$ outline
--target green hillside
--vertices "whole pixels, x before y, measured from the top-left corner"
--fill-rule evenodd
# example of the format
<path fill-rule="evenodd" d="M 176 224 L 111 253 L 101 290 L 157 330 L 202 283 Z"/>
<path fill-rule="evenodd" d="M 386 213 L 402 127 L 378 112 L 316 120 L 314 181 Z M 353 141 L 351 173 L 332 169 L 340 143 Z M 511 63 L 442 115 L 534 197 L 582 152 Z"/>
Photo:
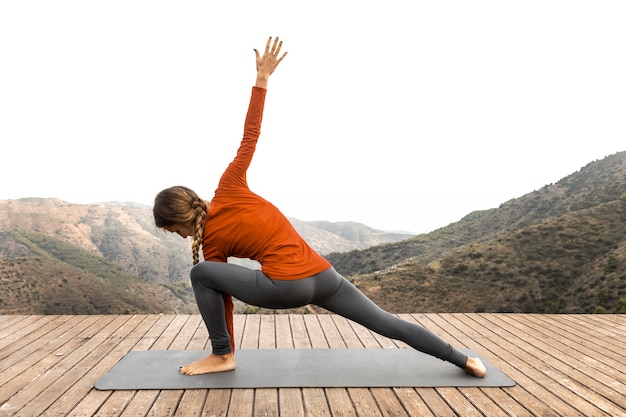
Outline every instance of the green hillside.
<path fill-rule="evenodd" d="M 289 219 L 308 242 L 331 261 L 336 269 L 384 308 L 393 312 L 518 312 L 541 313 L 625 313 L 626 305 L 626 151 L 590 163 L 559 181 L 490 209 L 470 213 L 458 221 L 427 234 L 413 236 L 381 232 L 356 223 L 305 222 Z M 74 205 L 53 199 L 0 200 L 0 314 L 14 313 L 91 314 L 197 312 L 188 280 L 191 263 L 190 242 L 154 228 L 149 207 L 128 204 Z M 239 304 L 239 312 L 263 311 Z"/>

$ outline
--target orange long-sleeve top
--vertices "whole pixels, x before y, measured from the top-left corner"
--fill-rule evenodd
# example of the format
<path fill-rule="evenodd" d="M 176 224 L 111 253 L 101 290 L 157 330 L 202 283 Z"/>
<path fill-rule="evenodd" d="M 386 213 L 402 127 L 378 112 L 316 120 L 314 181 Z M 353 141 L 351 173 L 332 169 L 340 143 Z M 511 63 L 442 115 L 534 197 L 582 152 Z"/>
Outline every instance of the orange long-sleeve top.
<path fill-rule="evenodd" d="M 253 87 L 241 144 L 235 157 L 222 176 L 210 205 L 209 213 L 205 222 L 202 246 L 203 256 L 206 261 L 226 262 L 228 257 L 249 258 L 259 262 L 264 273 L 272 279 L 291 280 L 306 278 L 330 268 L 331 264 L 314 250 L 310 246 L 299 234 L 285 216 L 271 203 L 250 191 L 247 182 L 246 173 L 252 159 L 260 133 L 266 90 L 258 87 Z M 234 352 L 233 308 L 232 296 L 224 294 L 227 321 L 231 339 L 231 344 Z"/>

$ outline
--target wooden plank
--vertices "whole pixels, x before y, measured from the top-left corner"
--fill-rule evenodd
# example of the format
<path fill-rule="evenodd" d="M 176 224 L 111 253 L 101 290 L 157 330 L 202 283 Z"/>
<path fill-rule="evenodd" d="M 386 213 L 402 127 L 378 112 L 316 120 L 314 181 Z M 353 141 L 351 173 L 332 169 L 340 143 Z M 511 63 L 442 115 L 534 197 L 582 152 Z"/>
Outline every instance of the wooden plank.
<path fill-rule="evenodd" d="M 621 336 L 615 333 L 611 330 L 607 330 L 600 325 L 611 325 L 606 322 L 597 322 L 594 320 L 585 321 L 578 317 L 574 322 L 565 317 L 549 316 L 544 317 L 532 315 L 528 317 L 524 316 L 523 319 L 537 324 L 537 326 L 549 329 L 570 340 L 578 346 L 585 348 L 586 352 L 592 352 L 596 355 L 590 354 L 595 357 L 600 361 L 606 360 L 607 367 L 616 367 L 615 364 L 623 364 L 623 358 L 626 357 L 626 331 Z"/>
<path fill-rule="evenodd" d="M 495 388 L 487 388 L 483 389 L 479 388 L 463 388 L 458 391 L 466 397 L 469 402 L 474 405 L 475 408 L 480 411 L 480 415 L 488 415 L 491 417 L 503 417 L 511 415 L 520 416 L 531 416 L 527 411 L 511 401 L 510 402 L 510 397 L 496 394 L 495 396 L 501 399 L 506 399 L 510 404 L 506 411 L 501 408 L 499 401 L 495 401 L 493 397 L 486 394 L 487 392 L 502 393 L 502 390 Z M 514 408 L 516 412 L 512 412 Z"/>
<path fill-rule="evenodd" d="M 20 315 L 4 315 L 0 314 L 0 339 L 4 339 L 9 333 L 7 332 L 13 332 L 16 328 L 22 327 L 18 323 L 22 321 L 26 320 L 30 317 L 31 318 L 36 316 Z"/>
<path fill-rule="evenodd" d="M 210 341 L 208 337 L 208 332 L 204 323 L 199 315 L 193 315 L 192 317 L 194 322 L 197 322 L 197 326 L 194 333 L 189 341 L 189 346 L 194 346 L 193 350 L 194 349 L 202 350 L 206 350 L 210 351 L 211 349 Z"/>
<path fill-rule="evenodd" d="M 1 315 L 5 320 L 2 320 L 11 324 L 7 326 L 2 326 L 0 329 L 0 335 L 3 340 L 8 338 L 12 341 L 16 340 L 16 337 L 10 337 L 14 333 L 20 331 L 38 321 L 43 321 L 44 324 L 49 321 L 54 319 L 54 316 L 30 315 L 18 315 L 14 316 L 8 315 Z"/>
<path fill-rule="evenodd" d="M 366 388 L 348 388 L 349 395 L 352 401 L 352 405 L 355 409 L 358 416 L 361 417 L 380 417 L 382 414 L 370 390 Z"/>
<path fill-rule="evenodd" d="M 227 417 L 248 417 L 253 416 L 254 410 L 254 389 L 237 389 L 232 391 L 230 398 L 230 401 L 228 409 Z"/>
<path fill-rule="evenodd" d="M 62 335 L 64 331 L 68 330 L 72 324 L 76 324 L 81 319 L 70 316 L 63 316 L 56 319 L 53 318 L 45 324 L 39 321 L 42 325 L 22 337 L 18 337 L 12 340 L 13 335 L 9 335 L 5 338 L 1 339 L 4 344 L 0 351 L 0 372 L 10 367 L 10 364 L 21 360 L 22 357 L 27 356 L 34 351 L 39 349 L 47 343 Z M 66 325 L 67 321 L 71 321 L 70 326 Z"/>
<path fill-rule="evenodd" d="M 88 371 L 74 383 L 62 396 L 60 401 L 56 401 L 45 413 L 52 415 L 70 415 L 76 411 L 80 413 L 85 413 L 85 407 L 93 414 L 111 394 L 111 392 L 97 391 L 93 388 L 93 384 L 113 366 L 131 349 L 135 342 L 130 335 L 138 331 L 143 332 L 153 324 L 148 316 L 133 316 L 122 326 L 116 332 L 111 338 L 119 343 L 112 342 L 112 348 L 106 354 L 99 356 L 93 355 L 93 362 L 86 362 L 90 359 L 85 358 L 84 362 L 89 366 Z M 83 400 L 89 396 L 89 403 Z M 81 408 L 75 410 L 80 402 Z"/>
<path fill-rule="evenodd" d="M 181 315 L 176 317 L 171 326 L 180 327 L 180 331 L 176 335 L 172 343 L 168 346 L 168 350 L 185 350 L 188 346 L 198 328 L 198 317 Z M 173 416 L 184 394 L 185 390 L 164 390 L 159 393 L 147 415 L 150 416 L 161 416 L 166 417 Z M 204 403 L 197 404 L 195 409 L 199 411 Z M 163 364 L 164 366 L 169 365 L 176 365 L 174 364 Z M 183 366 L 187 364 L 179 364 L 179 366 Z M 186 404 L 188 408 L 192 404 Z"/>
<path fill-rule="evenodd" d="M 259 341 L 260 323 L 261 315 L 246 315 L 245 325 L 243 329 L 242 336 L 241 349 L 257 349 L 259 345 Z"/>
<path fill-rule="evenodd" d="M 202 415 L 202 411 L 205 406 L 207 399 L 208 390 L 200 389 L 195 389 L 191 390 L 184 390 L 174 414 L 175 417 L 198 417 Z M 193 315 L 185 326 L 188 326 L 191 334 L 185 349 L 190 350 L 205 350 L 207 343 L 207 331 L 200 315 Z M 207 356 L 210 352 L 210 347 L 207 351 Z"/>
<path fill-rule="evenodd" d="M 392 389 L 409 416 L 434 417 L 435 415 L 426 404 L 414 388 L 404 387 L 398 387 Z"/>
<path fill-rule="evenodd" d="M 254 411 L 254 401 L 255 393 L 253 389 L 239 389 L 237 390 L 232 390 L 227 410 L 227 416 L 231 417 L 248 416 L 252 416 Z M 260 322 L 261 318 L 260 315 L 246 315 L 245 320 L 241 332 L 241 349 L 254 349 L 258 348 L 259 342 Z"/>
<path fill-rule="evenodd" d="M 259 349 L 274 349 L 276 346 L 276 332 L 275 328 L 274 315 L 260 315 L 259 332 L 258 341 L 258 345 Z"/>
<path fill-rule="evenodd" d="M 409 417 L 410 415 L 405 409 L 402 403 L 398 398 L 392 388 L 371 388 L 370 390 L 371 394 L 375 401 L 382 416 L 397 417 L 402 417 L 404 416 Z"/>
<path fill-rule="evenodd" d="M 356 416 L 357 414 L 349 394 L 345 388 L 328 388 L 324 390 L 330 411 L 333 416 L 339 415 Z M 311 315 L 307 314 L 302 316 L 310 342 L 311 348 L 328 348 L 330 347 L 326 338 L 326 334 L 319 320 L 320 315 Z M 334 337 L 333 342 L 337 343 L 338 339 Z M 304 400 L 307 401 L 306 395 Z M 341 414 L 336 414 L 340 412 Z"/>
<path fill-rule="evenodd" d="M 198 417 L 202 415 L 202 410 L 205 405 L 207 398 L 208 390 L 198 389 L 191 389 L 189 390 L 185 390 L 175 411 L 174 417 Z"/>
<path fill-rule="evenodd" d="M 45 332 L 51 330 L 51 327 L 46 327 L 51 323 L 55 321 L 60 323 L 64 320 L 58 316 L 30 316 L 19 322 L 20 326 L 9 327 L 0 333 L 0 359 L 1 359 L 9 355 L 14 351 L 9 347 L 14 343 L 20 343 L 37 341 L 38 330 L 43 328 Z"/>
<path fill-rule="evenodd" d="M 228 389 L 213 389 L 209 390 L 205 404 L 201 416 L 222 417 L 227 416 L 228 411 L 230 402 L 231 402 L 232 390 Z"/>
<path fill-rule="evenodd" d="M 155 412 L 164 411 L 165 406 L 159 399 L 162 392 L 158 390 L 139 390 L 134 396 L 127 407 L 122 414 L 122 416 L 135 416 L 146 415 L 146 410 L 150 410 L 147 415 L 156 415 Z M 162 316 L 168 321 L 167 327 L 157 336 L 149 350 L 168 350 L 174 341 L 175 341 L 183 326 L 188 320 L 189 317 L 185 315 L 166 315 Z M 175 390 L 173 395 L 177 397 L 180 396 L 180 390 Z M 163 394 L 168 396 L 171 394 Z M 152 411 L 153 406 L 155 411 Z"/>
<path fill-rule="evenodd" d="M 580 370 L 590 371 L 583 364 L 579 352 L 571 348 L 572 340 L 561 337 L 555 331 L 548 333 L 541 327 L 534 328 L 522 320 L 505 320 L 492 314 L 488 316 L 492 322 L 505 323 L 509 329 L 515 333 L 525 331 L 532 341 L 532 348 L 528 349 L 546 363 L 551 363 L 549 367 L 543 367 L 543 372 L 568 390 L 559 390 L 559 395 L 586 415 L 592 415 L 599 409 L 612 416 L 626 413 L 626 409 L 617 405 L 623 398 L 623 391 L 617 392 L 611 386 L 614 379 L 603 384 L 593 377 L 593 372 L 584 373 Z M 575 368 L 572 363 L 576 364 Z"/>
<path fill-rule="evenodd" d="M 117 416 L 122 415 L 127 408 L 130 414 L 147 403 L 152 403 L 153 399 L 149 398 L 139 398 L 135 400 L 136 391 L 115 391 L 108 397 L 102 398 L 102 392 L 92 389 L 81 403 L 76 406 L 70 415 L 81 416 L 89 416 L 90 410 L 97 409 L 96 415 L 105 416 Z M 129 347 L 126 353 L 132 350 L 148 350 L 171 323 L 173 316 L 152 315 L 146 316 L 142 324 L 133 334 L 129 339 Z M 146 414 L 147 407 L 138 416 Z M 110 366 L 97 377 L 103 376 Z"/>
<path fill-rule="evenodd" d="M 158 396 L 160 391 L 156 390 L 143 390 L 136 393 L 132 398 L 123 411 L 119 416 L 126 417 L 135 417 L 146 416 L 146 410 L 150 410 L 156 400 Z"/>
<path fill-rule="evenodd" d="M 402 403 L 396 395 L 394 390 L 390 388 L 371 388 L 369 393 L 376 403 L 379 411 L 383 416 L 409 416 Z M 350 321 L 342 317 L 335 315 L 331 317 L 336 328 L 337 328 L 346 347 L 351 348 L 381 348 L 379 343 L 374 337 L 364 338 L 370 344 L 365 346 L 352 327 Z M 371 335 L 370 331 L 359 325 L 363 331 L 363 329 Z M 350 394 L 353 395 L 354 391 L 350 390 Z M 415 396 L 417 394 L 413 391 Z"/>
<path fill-rule="evenodd" d="M 366 388 L 347 388 L 348 396 L 352 399 L 351 404 L 358 416 L 381 416 L 380 412 L 370 390 Z M 347 348 L 346 343 L 339 331 L 331 315 L 326 314 L 322 314 L 317 316 L 319 323 L 324 335 L 324 337 L 330 348 Z M 345 397 L 343 388 L 329 389 L 325 389 L 332 408 L 338 409 L 339 404 L 346 405 Z"/>
<path fill-rule="evenodd" d="M 262 388 L 255 389 L 254 402 L 254 411 L 253 416 L 279 417 L 278 394 L 278 389 Z"/>
<path fill-rule="evenodd" d="M 277 390 L 279 415 L 284 416 L 304 417 L 304 402 L 301 388 L 282 388 Z M 292 333 L 290 325 L 290 319 L 289 315 L 279 314 L 281 315 L 273 315 L 274 323 L 276 348 L 284 349 L 289 348 L 293 348 Z"/>
<path fill-rule="evenodd" d="M 321 388 L 307 388 L 302 390 L 302 394 L 305 413 L 306 417 L 327 417 L 336 416 L 331 413 L 326 395 L 325 390 Z"/>
<path fill-rule="evenodd" d="M 139 334 L 137 337 L 136 343 L 133 350 L 158 350 L 164 348 L 162 344 L 157 345 L 157 341 L 161 341 L 161 336 L 170 325 L 174 317 L 170 315 L 158 315 L 160 316 L 155 316 L 157 320 L 144 334 Z"/>
<path fill-rule="evenodd" d="M 131 406 L 130 405 L 138 391 L 116 391 L 107 397 L 100 391 L 92 389 L 82 401 L 71 412 L 70 416 L 91 416 L 90 412 L 97 410 L 95 415 L 102 416 L 120 416 L 129 405 L 131 409 L 141 406 L 146 399 L 140 399 Z M 172 321 L 172 316 L 166 316 L 153 315 L 145 317 L 142 326 L 138 327 L 129 339 L 128 343 L 132 346 L 127 350 L 148 350 L 165 330 Z M 97 378 L 101 377 L 110 367 L 102 371 L 102 372 Z M 145 415 L 146 410 L 137 416 Z"/>
<path fill-rule="evenodd" d="M 196 335 L 198 328 L 201 323 L 198 316 L 191 316 L 181 315 L 181 328 L 179 332 L 174 339 L 168 348 L 168 350 L 182 350 L 189 349 L 190 343 L 193 342 L 199 344 L 203 342 L 200 340 L 194 340 L 194 336 Z M 177 325 L 174 322 L 173 325 Z"/>
<path fill-rule="evenodd" d="M 146 316 L 126 316 L 128 320 L 123 322 L 117 330 L 95 349 L 77 363 L 75 368 L 65 373 L 56 383 L 64 389 L 55 390 L 50 388 L 43 393 L 47 398 L 57 395 L 59 399 L 44 411 L 46 415 L 68 415 L 73 408 L 93 389 L 93 383 L 126 352 L 125 344 L 129 343 L 128 337 L 144 320 Z M 100 393 L 100 397 L 105 397 L 106 393 Z"/>
<path fill-rule="evenodd" d="M 186 326 L 190 326 L 188 330 L 190 334 L 189 338 L 185 347 L 185 349 L 194 350 L 205 350 L 207 345 L 207 341 L 208 337 L 204 323 L 200 315 L 192 315 L 189 320 Z"/>
<path fill-rule="evenodd" d="M 235 335 L 234 340 L 236 349 L 240 349 L 242 345 L 243 335 L 247 315 L 238 314 L 234 316 L 234 331 Z M 211 349 L 210 340 L 208 340 L 208 331 L 205 330 L 207 339 L 207 349 Z"/>
<path fill-rule="evenodd" d="M 303 316 L 304 322 L 306 326 L 306 330 L 309 338 L 311 347 L 314 348 L 328 348 L 329 346 L 327 341 L 325 337 L 325 334 L 318 319 L 318 315 L 312 315 L 308 314 Z"/>
<path fill-rule="evenodd" d="M 591 329 L 587 332 L 582 332 L 575 339 L 574 336 L 577 332 L 573 329 L 562 325 L 558 325 L 553 321 L 546 321 L 536 318 L 523 317 L 523 321 L 533 332 L 532 336 L 537 338 L 550 346 L 559 353 L 557 357 L 569 357 L 577 360 L 575 370 L 585 374 L 584 381 L 588 378 L 592 378 L 618 391 L 626 392 L 624 385 L 626 381 L 626 365 L 623 360 L 626 356 L 626 349 L 623 355 L 615 354 L 614 349 L 606 349 L 602 345 L 611 344 L 615 345 L 616 340 L 613 335 L 606 335 L 599 337 L 592 335 Z M 562 360 L 570 365 L 572 360 Z M 597 324 L 589 324 L 597 329 Z M 620 349 L 616 345 L 615 350 Z M 593 341 L 587 344 L 589 340 Z"/>
<path fill-rule="evenodd" d="M 356 333 L 351 325 L 349 320 L 337 315 L 329 316 L 335 328 L 336 328 L 345 347 L 350 348 L 363 348 L 364 345 Z M 379 347 L 376 343 L 375 347 Z"/>
<path fill-rule="evenodd" d="M 507 344 L 506 340 L 499 339 L 492 344 L 483 336 L 489 332 L 482 328 L 476 323 L 470 320 L 465 322 L 466 315 L 428 315 L 429 320 L 433 326 L 438 326 L 442 328 L 449 328 L 451 332 L 459 331 L 458 337 L 456 338 L 461 346 L 470 346 L 484 356 L 517 382 L 517 386 L 504 388 L 508 396 L 499 396 L 502 400 L 494 403 L 504 410 L 514 410 L 518 408 L 517 403 L 521 402 L 531 410 L 535 410 L 538 415 L 555 416 L 557 415 L 547 404 L 531 394 L 523 388 L 523 382 L 519 379 L 525 379 L 530 381 L 525 374 L 521 373 L 501 357 L 500 346 Z M 492 393 L 495 390 L 485 388 L 484 392 Z M 473 333 L 471 338 L 465 333 Z M 484 411 L 488 416 L 488 410 Z"/>
<path fill-rule="evenodd" d="M 304 403 L 302 395 L 302 389 L 298 388 L 282 388 L 278 390 L 278 404 L 280 412 L 279 413 L 280 416 L 300 417 L 305 417 L 305 412 Z"/>
<path fill-rule="evenodd" d="M 467 316 L 457 316 L 461 321 L 465 322 L 468 327 L 480 329 L 483 337 L 480 341 L 482 345 L 497 353 L 497 357 L 505 357 L 504 362 L 511 365 L 504 371 L 514 379 L 518 385 L 542 402 L 532 402 L 526 396 L 527 406 L 539 406 L 539 410 L 530 409 L 535 413 L 561 416 L 586 414 L 575 408 L 567 399 L 572 398 L 571 393 L 556 384 L 554 379 L 544 373 L 546 365 L 545 359 L 549 360 L 542 352 L 533 350 L 527 340 L 513 332 L 505 323 L 489 320 L 488 314 L 472 315 L 473 321 L 468 321 Z M 585 415 L 606 415 L 596 408 L 593 413 Z M 439 323 L 447 315 L 435 316 Z M 513 398 L 519 391 L 509 390 Z"/>
<path fill-rule="evenodd" d="M 279 408 L 282 415 L 298 415 L 301 411 L 306 413 L 307 416 L 330 416 L 323 390 L 306 388 L 302 390 L 289 388 L 278 390 Z M 303 315 L 274 315 L 275 340 L 277 348 L 311 348 L 311 343 Z"/>
<path fill-rule="evenodd" d="M 363 346 L 371 348 L 381 347 L 394 348 L 397 346 L 386 338 L 377 338 L 374 333 L 365 327 L 355 322 L 351 321 L 347 321 L 354 333 L 358 338 Z"/>
<path fill-rule="evenodd" d="M 351 417 L 358 415 L 351 397 L 346 389 L 342 388 L 328 388 L 324 390 L 327 398 L 329 408 L 332 416 Z"/>
<path fill-rule="evenodd" d="M 279 408 L 279 389 L 259 388 L 255 390 L 254 401 L 254 416 L 278 417 L 280 415 Z M 259 325 L 259 339 L 258 343 L 259 349 L 276 349 L 277 337 L 275 323 L 275 315 L 261 315 Z"/>
<path fill-rule="evenodd" d="M 611 330 L 602 328 L 600 323 L 597 323 L 593 320 L 586 320 L 577 317 L 574 321 L 554 316 L 550 316 L 542 317 L 538 315 L 528 315 L 520 319 L 535 329 L 541 330 L 554 331 L 564 338 L 570 340 L 578 346 L 586 347 L 589 351 L 597 352 L 598 356 L 610 358 L 619 361 L 626 355 L 626 349 L 622 343 L 615 343 L 620 338 Z M 626 335 L 622 335 L 622 340 L 626 341 Z M 604 325 L 609 324 L 605 322 Z"/>
<path fill-rule="evenodd" d="M 105 391 L 94 391 L 89 393 L 87 397 L 74 408 L 68 417 L 88 417 L 92 416 L 99 417 L 108 417 L 119 416 L 128 406 L 133 397 L 124 391 L 115 391 L 111 392 Z"/>
<path fill-rule="evenodd" d="M 319 314 L 317 318 L 325 340 L 329 348 L 346 348 L 346 344 L 343 339 L 342 336 L 336 326 L 331 315 L 325 314 Z"/>
<path fill-rule="evenodd" d="M 275 321 L 276 341 L 276 347 L 280 349 L 293 348 L 294 346 L 293 338 L 291 328 L 290 319 L 289 315 L 283 314 L 274 316 Z"/>
<path fill-rule="evenodd" d="M 50 355 L 60 360 L 64 353 L 63 345 L 73 342 L 72 341 L 85 325 L 98 319 L 97 318 L 87 319 L 88 323 L 81 325 L 79 324 L 85 321 L 85 316 L 81 317 L 75 317 L 63 323 L 50 332 L 46 332 L 47 338 L 42 337 L 42 340 L 28 341 L 24 340 L 24 343 L 15 343 L 9 346 L 17 349 L 7 349 L 6 353 L 10 352 L 12 353 L 0 361 L 0 371 L 3 377 L 2 385 L 13 380 L 23 374 L 24 371 L 32 367 L 44 357 Z M 0 402 L 4 401 L 8 398 L 5 394 L 0 394 Z"/>
<path fill-rule="evenodd" d="M 450 407 L 454 410 L 457 415 L 469 417 L 482 417 L 484 414 L 480 411 L 461 393 L 459 389 L 451 387 L 443 387 L 435 389 L 438 393 Z M 502 411 L 496 408 L 490 408 L 490 416 L 492 410 Z"/>
<path fill-rule="evenodd" d="M 472 314 L 419 314 L 398 316 L 420 323 L 454 344 L 476 349 L 516 381 L 517 386 L 501 388 L 354 388 L 331 388 L 232 390 L 94 391 L 92 383 L 130 350 L 163 349 L 206 349 L 208 340 L 201 316 L 0 316 L 0 334 L 10 337 L 1 341 L 11 350 L 0 361 L 2 376 L 0 391 L 8 399 L 0 407 L 0 415 L 76 416 L 248 416 L 259 415 L 323 417 L 348 416 L 405 416 L 474 415 L 495 416 L 626 415 L 624 347 L 619 341 L 626 338 L 626 317 L 617 315 L 574 315 Z M 241 315 L 234 316 L 240 345 L 255 345 L 267 348 L 324 348 L 397 347 L 403 345 L 379 336 L 361 326 L 336 315 L 270 315 L 253 318 Z"/>
<path fill-rule="evenodd" d="M 163 390 L 158 393 L 147 414 L 150 417 L 171 417 L 175 413 L 182 395 L 182 390 Z"/>
<path fill-rule="evenodd" d="M 299 349 L 306 348 L 311 348 L 312 346 L 310 338 L 303 315 L 289 315 L 290 326 L 294 347 Z"/>
<path fill-rule="evenodd" d="M 420 388 L 416 390 L 420 396 L 422 400 L 431 411 L 437 416 L 459 416 L 444 400 L 434 388 Z"/>
<path fill-rule="evenodd" d="M 89 326 L 83 328 L 76 338 L 68 339 L 66 344 L 61 344 L 62 350 L 57 351 L 60 355 L 51 354 L 41 357 L 34 352 L 29 356 L 29 360 L 24 364 L 20 363 L 2 373 L 7 376 L 7 383 L 0 387 L 0 402 L 4 402 L 3 408 L 8 408 L 17 412 L 28 403 L 52 382 L 46 381 L 42 384 L 40 378 L 56 366 L 63 366 L 68 368 L 74 365 L 73 361 L 77 356 L 69 356 L 82 345 L 89 341 L 101 328 L 106 326 L 114 320 L 113 316 L 104 317 L 100 316 L 94 316 L 95 321 L 91 322 Z"/>
<path fill-rule="evenodd" d="M 626 337 L 626 317 L 622 314 L 581 314 L 579 315 L 567 315 L 564 317 L 565 321 L 575 322 L 580 324 L 584 329 L 595 331 L 605 334 L 610 339 L 621 338 L 623 341 Z M 623 345 L 620 345 L 622 349 L 624 349 Z"/>
<path fill-rule="evenodd" d="M 167 327 L 159 336 L 155 342 L 150 349 L 153 350 L 168 350 L 174 341 L 178 336 L 181 329 L 188 320 L 190 316 L 182 315 L 170 315 L 166 316 L 171 320 Z"/>
<path fill-rule="evenodd" d="M 94 358 L 106 355 L 116 343 L 115 335 L 122 325 L 129 320 L 129 316 L 114 316 L 113 320 L 95 334 L 89 340 L 67 355 L 53 367 L 47 370 L 30 384 L 27 389 L 23 390 L 10 400 L 21 405 L 19 413 L 25 415 L 41 415 L 52 403 L 56 401 L 75 383 L 89 370 Z"/>
<path fill-rule="evenodd" d="M 505 411 L 505 415 L 509 416 L 524 417 L 529 417 L 537 415 L 526 409 L 525 403 L 521 403 L 513 399 L 509 393 L 511 387 L 506 389 L 479 389 L 477 395 L 479 393 L 489 398 L 489 400 Z M 468 398 L 482 410 L 486 410 L 487 408 L 482 401 L 474 401 L 474 395 L 469 395 Z M 492 412 L 495 416 L 500 414 L 493 411 L 488 413 L 485 412 L 485 415 L 491 415 Z M 534 402 L 534 398 L 529 396 L 531 398 L 532 398 Z M 464 392 L 466 396 L 468 394 Z"/>

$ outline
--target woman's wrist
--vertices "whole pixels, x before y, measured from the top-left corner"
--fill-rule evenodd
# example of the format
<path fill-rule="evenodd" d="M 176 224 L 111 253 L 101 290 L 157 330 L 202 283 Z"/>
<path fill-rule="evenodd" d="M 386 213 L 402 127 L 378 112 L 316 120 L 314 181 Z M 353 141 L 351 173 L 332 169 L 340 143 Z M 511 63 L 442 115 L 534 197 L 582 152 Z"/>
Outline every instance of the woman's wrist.
<path fill-rule="evenodd" d="M 256 83 L 256 87 L 267 89 L 268 82 L 269 76 L 265 76 L 260 74 L 257 74 Z"/>

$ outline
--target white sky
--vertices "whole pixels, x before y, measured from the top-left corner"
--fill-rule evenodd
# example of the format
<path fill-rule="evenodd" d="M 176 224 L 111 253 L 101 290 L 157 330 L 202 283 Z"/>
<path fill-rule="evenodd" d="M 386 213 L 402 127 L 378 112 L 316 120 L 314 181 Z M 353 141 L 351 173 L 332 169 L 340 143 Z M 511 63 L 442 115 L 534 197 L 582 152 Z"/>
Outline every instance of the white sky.
<path fill-rule="evenodd" d="M 320 1 L 312 2 L 282 1 L 34 1 L 0 1 L 0 199 L 53 196 L 74 204 L 118 200 L 151 204 L 156 193 L 166 187 L 183 183 L 210 200 L 221 174 L 238 149 L 255 70 L 253 48 L 262 49 L 269 35 L 280 35 L 289 54 L 270 80 L 261 139 L 248 176 L 251 188 L 277 205 L 286 215 L 303 220 L 356 221 L 378 229 L 427 232 L 458 220 L 471 211 L 492 208 L 563 178 L 592 161 L 626 149 L 626 1 Z"/>

